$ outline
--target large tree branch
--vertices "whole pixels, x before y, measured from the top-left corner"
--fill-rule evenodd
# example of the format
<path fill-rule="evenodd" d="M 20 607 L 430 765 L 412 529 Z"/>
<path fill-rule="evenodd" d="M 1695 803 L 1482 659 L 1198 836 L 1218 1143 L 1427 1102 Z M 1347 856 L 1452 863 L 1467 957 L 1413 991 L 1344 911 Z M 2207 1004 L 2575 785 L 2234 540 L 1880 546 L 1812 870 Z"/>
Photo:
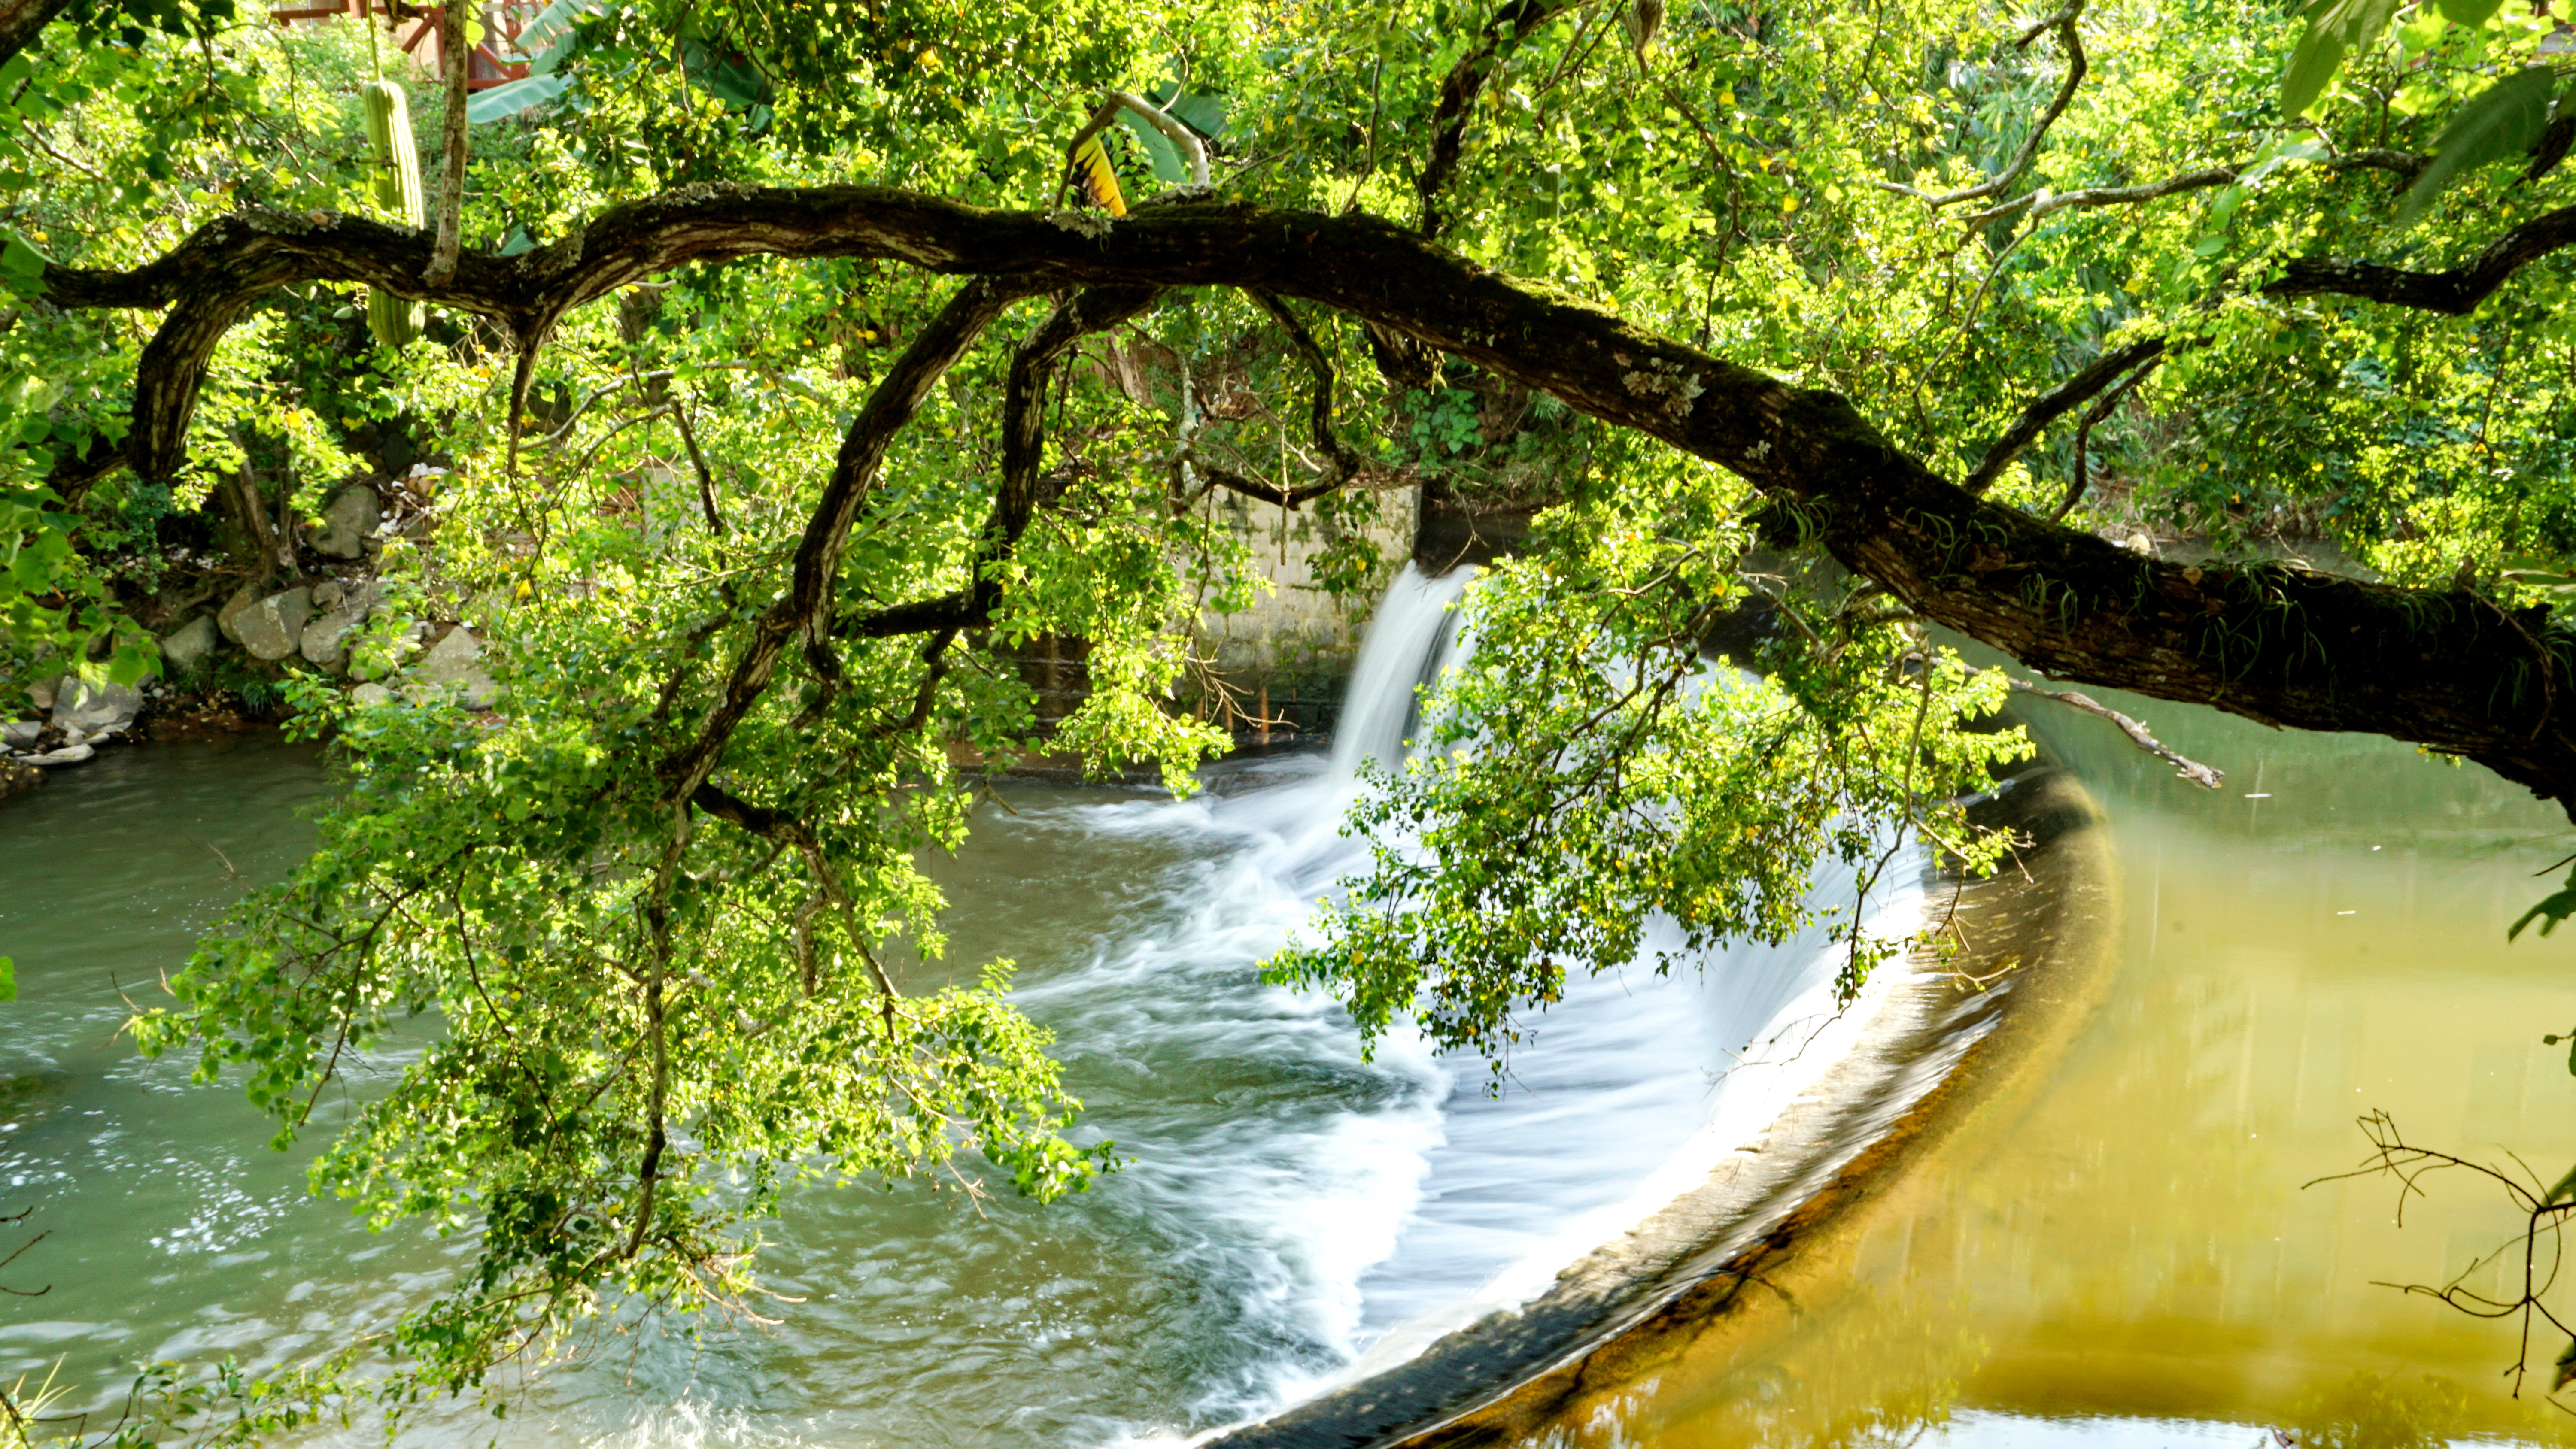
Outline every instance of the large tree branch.
<path fill-rule="evenodd" d="M 72 6 L 74 0 L 0 0 L 0 63 L 4 63 L 34 41 L 48 23 Z"/>
<path fill-rule="evenodd" d="M 735 665 L 723 693 L 690 745 L 663 762 L 660 771 L 672 798 L 688 798 L 705 782 L 731 735 L 760 699 L 787 647 L 826 615 L 833 578 L 852 522 L 895 435 L 911 420 L 932 387 L 1004 310 L 1026 292 L 982 279 L 968 283 L 914 339 L 877 387 L 848 429 L 834 469 L 795 553 L 788 592 L 763 613 Z"/>
<path fill-rule="evenodd" d="M 2284 275 L 2262 287 L 2264 294 L 2275 296 L 2343 295 L 2451 315 L 2466 315 L 2522 267 L 2576 241 L 2576 206 L 2559 208 L 2512 229 L 2485 248 L 2470 263 L 2439 272 L 2414 271 L 2365 262 L 2307 259 L 2291 261 Z"/>
<path fill-rule="evenodd" d="M 2162 337 L 2143 340 L 2101 357 L 2061 385 L 2036 399 L 2001 439 L 1995 443 L 1961 485 L 1970 494 L 1983 494 L 2014 458 L 2037 438 L 2049 423 L 2106 389 L 2132 368 L 2163 355 L 2166 343 Z"/>
<path fill-rule="evenodd" d="M 1466 132 L 1485 83 L 1506 54 L 1551 19 L 1575 7 L 1575 0 L 1507 0 L 1484 25 L 1473 44 L 1444 77 L 1430 123 L 1432 142 L 1424 168 L 1415 181 L 1421 208 L 1420 229 L 1425 236 L 1437 237 L 1448 221 L 1439 208 L 1439 196 L 1454 177 L 1463 158 Z"/>
<path fill-rule="evenodd" d="M 751 255 L 874 257 L 998 279 L 973 285 L 1012 295 L 1077 286 L 1237 286 L 1333 307 L 1465 359 L 1605 422 L 1650 435 L 1747 478 L 1839 559 L 1929 618 L 1991 643 L 2051 676 L 2214 705 L 2274 725 L 2378 732 L 2475 759 L 2550 798 L 2576 798 L 2576 738 L 2557 705 L 2576 663 L 2576 633 L 2533 610 L 2511 615 L 2471 593 L 2412 590 L 2266 565 L 2229 569 L 2168 564 L 1971 495 L 1895 448 L 1841 395 L 1794 386 L 1484 268 L 1383 220 L 1222 204 L 1143 207 L 1096 238 L 1029 214 L 985 211 L 898 191 L 853 187 L 806 190 L 694 187 L 606 212 L 577 234 L 518 259 L 468 252 L 436 302 L 508 319 L 550 314 L 686 260 Z M 128 275 L 48 269 L 47 288 L 58 305 L 172 305 L 138 380 L 133 458 L 167 477 L 206 356 L 228 322 L 266 289 L 306 281 L 354 282 L 416 295 L 425 238 L 354 218 L 278 219 L 274 213 L 213 223 L 170 256 Z M 974 613 L 972 596 L 898 606 L 850 621 L 854 634 L 944 627 Z"/>

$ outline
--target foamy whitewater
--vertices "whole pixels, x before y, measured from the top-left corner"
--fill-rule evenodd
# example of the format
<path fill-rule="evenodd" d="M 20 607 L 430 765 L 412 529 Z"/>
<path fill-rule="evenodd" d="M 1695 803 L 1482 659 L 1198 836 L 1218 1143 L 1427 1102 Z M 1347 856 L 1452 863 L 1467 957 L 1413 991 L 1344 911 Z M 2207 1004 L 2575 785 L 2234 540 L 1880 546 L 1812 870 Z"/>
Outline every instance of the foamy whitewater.
<path fill-rule="evenodd" d="M 1024 790 L 1013 812 L 986 811 L 947 885 L 960 938 L 1023 961 L 1017 1000 L 1056 1036 L 1070 1086 L 1087 1101 L 1082 1131 L 1112 1138 L 1128 1165 L 1085 1196 L 1041 1208 L 1002 1195 L 978 1208 L 910 1191 L 812 1191 L 790 1203 L 762 1263 L 793 1302 L 777 1329 L 687 1348 L 670 1341 L 562 1376 L 511 1417 L 510 1443 L 1174 1445 L 1404 1359 L 1447 1330 L 1545 1291 L 1558 1270 L 1691 1187 L 1832 1061 L 1863 1015 L 1830 1009 L 1836 951 L 1821 938 L 1712 953 L 1696 973 L 1624 966 L 1570 982 L 1565 1001 L 1529 1018 L 1499 1098 L 1481 1059 L 1444 1059 L 1400 1029 L 1363 1062 L 1353 1025 L 1331 999 L 1260 984 L 1255 966 L 1311 922 L 1316 903 L 1368 863 L 1365 843 L 1340 831 L 1366 761 L 1397 764 L 1420 726 L 1416 692 L 1471 645 L 1455 626 L 1468 572 L 1431 580 L 1408 568 L 1381 605 L 1358 662 L 1335 752 L 1225 766 L 1217 788 L 1190 800 Z M 1875 930 L 1909 929 L 1921 906 L 1913 871 L 1868 907 Z M 1853 878 L 1837 869 L 1815 883 L 1822 899 L 1849 902 Z M 425 1436 L 484 1443 L 489 1420 Z"/>
<path fill-rule="evenodd" d="M 1186 1157 L 1142 1159 L 1132 1173 L 1221 1220 L 1234 1240 L 1219 1251 L 1245 1286 L 1251 1318 L 1307 1350 L 1276 1355 L 1201 1411 L 1265 1412 L 1404 1359 L 1449 1329 L 1543 1293 L 1560 1269 L 1693 1186 L 1722 1155 L 1754 1137 L 1842 1049 L 1864 1012 L 1834 1013 L 1830 989 L 1839 953 L 1819 931 L 1778 947 L 1742 946 L 1710 955 L 1699 973 L 1626 965 L 1569 982 L 1564 1001 L 1529 1019 L 1498 1097 L 1482 1059 L 1440 1060 L 1418 1036 L 1399 1028 L 1359 1067 L 1347 1018 L 1331 1003 L 1246 984 L 1242 998 L 1268 1029 L 1256 1050 L 1307 1051 L 1319 1067 L 1372 1072 L 1384 1099 L 1319 1127 L 1285 1131 L 1253 1112 Z M 1366 844 L 1340 830 L 1366 761 L 1399 764 L 1422 722 L 1418 693 L 1467 648 L 1456 615 L 1473 570 L 1430 579 L 1408 566 L 1385 598 L 1363 644 L 1330 763 L 1311 758 L 1270 764 L 1276 783 L 1215 798 L 1088 807 L 1074 812 L 1096 833 L 1164 832 L 1191 837 L 1210 861 L 1193 910 L 1178 930 L 1106 951 L 1092 969 L 1031 994 L 1030 1009 L 1051 1020 L 1045 1000 L 1089 995 L 1104 982 L 1215 968 L 1237 978 L 1310 919 L 1310 904 L 1367 865 Z M 1915 872 L 1892 871 L 1866 916 L 1878 933 L 1909 930 L 1922 905 Z M 1814 885 L 1822 900 L 1850 900 L 1855 881 L 1849 867 L 1829 866 Z M 1195 1023 L 1233 1051 L 1245 1018 Z M 1665 922 L 1648 945 L 1678 945 L 1678 930 Z"/>

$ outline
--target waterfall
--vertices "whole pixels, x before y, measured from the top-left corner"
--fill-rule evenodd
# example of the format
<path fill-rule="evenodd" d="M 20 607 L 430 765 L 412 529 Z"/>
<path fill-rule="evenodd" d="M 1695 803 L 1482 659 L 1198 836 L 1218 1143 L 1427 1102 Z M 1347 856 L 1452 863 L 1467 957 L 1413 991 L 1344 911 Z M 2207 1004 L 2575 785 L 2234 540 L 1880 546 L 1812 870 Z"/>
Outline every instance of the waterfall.
<path fill-rule="evenodd" d="M 1455 652 L 1460 628 L 1455 609 L 1475 574 L 1473 567 L 1461 567 L 1435 579 L 1408 563 L 1388 590 L 1366 632 L 1335 733 L 1331 775 L 1339 781 L 1356 780 L 1361 762 L 1371 759 L 1388 766 L 1400 764 L 1420 715 L 1418 689 L 1430 685 Z"/>
<path fill-rule="evenodd" d="M 1275 1353 L 1234 1400 L 1245 1408 L 1274 1406 L 1404 1358 L 1449 1328 L 1541 1293 L 1563 1266 L 1668 1202 L 1763 1127 L 1831 1058 L 1857 1021 L 1835 1018 L 1830 991 L 1840 953 L 1817 930 L 1780 946 L 1730 946 L 1666 977 L 1633 962 L 1571 977 L 1563 1001 L 1527 1015 L 1499 1097 L 1483 1060 L 1441 1058 L 1417 1035 L 1399 1026 L 1365 1066 L 1353 1060 L 1354 1032 L 1333 1002 L 1271 990 L 1206 1002 L 1194 1024 L 1215 1051 L 1282 1051 L 1281 1013 L 1319 1031 L 1294 1049 L 1374 1082 L 1327 1124 L 1232 1118 L 1220 1144 L 1149 1155 L 1130 1183 L 1163 1173 L 1175 1219 L 1193 1210 L 1225 1221 L 1249 1314 L 1297 1350 Z M 1473 584 L 1472 569 L 1431 578 L 1408 566 L 1390 587 L 1364 638 L 1329 762 L 1268 759 L 1253 767 L 1274 784 L 1192 802 L 1089 807 L 1091 830 L 1184 833 L 1216 863 L 1182 890 L 1189 907 L 1175 927 L 1111 953 L 1136 980 L 1161 983 L 1216 961 L 1221 985 L 1294 933 L 1311 936 L 1311 905 L 1368 865 L 1367 843 L 1341 833 L 1364 760 L 1398 767 L 1421 730 L 1420 692 L 1451 662 L 1473 656 L 1455 608 Z M 1920 905 L 1910 881 L 1870 904 L 1874 928 L 1907 928 Z M 1821 899 L 1850 902 L 1855 885 L 1848 868 L 1826 867 L 1812 887 Z M 1655 920 L 1644 953 L 1680 945 L 1676 925 Z M 1226 1040 L 1246 1011 L 1263 1021 L 1247 1040 Z"/>

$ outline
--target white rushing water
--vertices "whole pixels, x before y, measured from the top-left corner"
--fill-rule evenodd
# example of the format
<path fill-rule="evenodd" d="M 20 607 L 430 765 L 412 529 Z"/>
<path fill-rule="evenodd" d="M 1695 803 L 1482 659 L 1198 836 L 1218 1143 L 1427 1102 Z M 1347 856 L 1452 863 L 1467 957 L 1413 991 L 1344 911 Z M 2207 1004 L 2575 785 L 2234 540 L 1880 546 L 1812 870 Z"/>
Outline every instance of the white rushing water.
<path fill-rule="evenodd" d="M 1315 1065 L 1372 1072 L 1386 1087 L 1377 1103 L 1318 1128 L 1293 1129 L 1251 1113 L 1183 1160 L 1147 1153 L 1133 1175 L 1164 1183 L 1196 1215 L 1212 1214 L 1234 1241 L 1218 1251 L 1246 1292 L 1246 1320 L 1300 1350 L 1268 1356 L 1200 1409 L 1262 1412 L 1401 1360 L 1451 1328 L 1542 1293 L 1561 1268 L 1690 1188 L 1727 1152 L 1755 1136 L 1857 1028 L 1859 1012 L 1835 1017 L 1830 992 L 1839 952 L 1819 932 L 1777 947 L 1737 946 L 1666 977 L 1633 963 L 1570 981 L 1564 1001 L 1527 1019 L 1499 1096 L 1481 1059 L 1442 1060 L 1412 1031 L 1392 1032 L 1367 1069 L 1353 1061 L 1350 1024 L 1330 1003 L 1271 991 L 1272 1037 L 1254 1049 L 1312 1053 Z M 1366 761 L 1399 766 L 1422 721 L 1418 694 L 1468 648 L 1456 616 L 1473 570 L 1430 579 L 1408 566 L 1380 606 L 1360 654 L 1331 759 L 1269 762 L 1275 784 L 1177 804 L 1134 802 L 1076 809 L 1083 826 L 1102 835 L 1169 832 L 1210 863 L 1189 912 L 1169 928 L 1105 949 L 1090 968 L 1030 994 L 1033 1011 L 1057 997 L 1094 997 L 1109 980 L 1151 980 L 1216 964 L 1234 974 L 1285 942 L 1338 880 L 1366 868 L 1367 844 L 1340 829 Z M 1868 904 L 1878 932 L 1909 930 L 1921 900 L 1911 877 Z M 1828 867 L 1813 887 L 1827 900 L 1851 899 L 1850 869 Z M 1678 945 L 1678 929 L 1660 922 L 1647 946 Z M 1244 1026 L 1233 1018 L 1200 1027 L 1231 1034 Z"/>

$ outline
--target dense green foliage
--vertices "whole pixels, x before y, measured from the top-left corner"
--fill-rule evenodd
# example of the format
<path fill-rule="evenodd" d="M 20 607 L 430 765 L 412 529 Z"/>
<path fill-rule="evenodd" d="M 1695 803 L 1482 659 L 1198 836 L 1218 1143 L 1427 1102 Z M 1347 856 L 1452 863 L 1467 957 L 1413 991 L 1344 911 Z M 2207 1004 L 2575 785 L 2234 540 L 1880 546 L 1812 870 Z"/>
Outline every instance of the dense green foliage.
<path fill-rule="evenodd" d="M 419 1215 L 480 1236 L 474 1269 L 408 1321 L 312 1373 L 164 1395 L 173 1422 L 241 1434 L 348 1407 L 330 1377 L 363 1362 L 453 1389 L 617 1316 L 622 1294 L 685 1310 L 752 1292 L 752 1225 L 798 1179 L 1004 1173 L 1025 1193 L 1077 1191 L 1115 1152 L 1076 1145 L 1044 1035 L 1010 1007 L 1007 963 L 946 962 L 922 854 L 959 840 L 989 771 L 1034 748 L 1157 765 L 1175 790 L 1223 739 L 1193 625 L 1252 598 L 1259 562 L 1206 502 L 1210 487 L 1320 488 L 1331 582 L 1365 595 L 1386 569 L 1358 533 L 1393 488 L 1556 505 L 1472 597 L 1477 659 L 1450 678 L 1425 757 L 1360 812 L 1378 865 L 1273 972 L 1340 992 L 1367 1034 L 1405 1022 L 1498 1060 L 1571 969 L 1628 959 L 1659 911 L 1695 941 L 1777 937 L 1801 924 L 1817 859 L 1877 872 L 1927 838 L 1969 869 L 1998 858 L 1952 803 L 2022 749 L 2016 732 L 1976 732 L 2005 681 L 1962 665 L 1900 600 L 1829 567 L 1747 481 L 1330 314 L 1218 288 L 1165 291 L 1015 361 L 1062 299 L 1014 293 L 960 334 L 958 284 L 884 261 L 747 254 L 652 275 L 554 322 L 513 417 L 521 343 L 493 320 L 434 305 L 404 346 L 379 344 L 358 288 L 303 284 L 267 295 L 223 340 L 174 476 L 65 479 L 66 463 L 118 445 L 155 317 L 49 303 L 44 266 L 138 267 L 236 208 L 382 216 L 359 95 L 375 48 L 355 21 L 288 29 L 181 6 L 128 33 L 85 10 L 0 67 L 0 278 L 17 296 L 0 318 L 0 676 L 153 669 L 152 623 L 292 568 L 293 526 L 346 477 L 404 477 L 428 529 L 384 546 L 389 592 L 349 671 L 382 678 L 415 652 L 414 620 L 467 620 L 506 692 L 497 714 L 401 695 L 362 705 L 296 660 L 272 674 L 350 779 L 309 865 L 240 908 L 133 1029 L 140 1044 L 238 1070 L 291 1136 L 345 1054 L 425 1017 L 433 1044 L 325 1154 L 315 1180 L 380 1222 Z M 2321 0 L 2308 22 L 2236 0 L 2101 0 L 2034 17 L 1973 0 L 1675 5 L 1639 55 L 1619 7 L 1454 0 L 1166 5 L 1026 0 L 601 0 L 553 5 L 525 36 L 535 74 L 478 104 L 462 219 L 468 249 L 521 256 L 622 202 L 701 183 L 878 183 L 993 208 L 1046 209 L 1063 194 L 1064 147 L 1111 88 L 1165 100 L 1206 137 L 1221 198 L 1422 223 L 1477 264 L 1852 403 L 1937 471 L 1964 477 L 2037 395 L 2121 345 L 2161 337 L 2162 355 L 1999 468 L 1993 497 L 2110 536 L 2187 533 L 2228 554 L 2311 534 L 2401 584 L 2476 584 L 2503 604 L 2561 604 L 2576 545 L 2568 260 L 2544 249 L 2471 316 L 2263 289 L 2290 259 L 2329 256 L 2439 269 L 2562 199 L 2554 26 L 2527 10 Z M 730 717 L 738 673 L 810 565 L 842 625 L 945 597 L 988 602 L 968 623 L 921 629 L 799 626 Z M 1087 641 L 1088 697 L 1043 729 L 1019 651 L 1061 637 Z M 814 513 L 874 395 L 899 414 L 850 491 L 847 536 L 816 552 Z M 1177 154 L 1147 126 L 1102 135 L 1129 203 L 1179 200 Z M 1699 666 L 1709 627 L 1756 594 L 1785 621 L 1743 678 Z M 436 192 L 437 86 L 412 73 L 409 122 Z M 1829 901 L 1850 950 L 1847 995 L 1894 949 Z M 1013 368 L 1034 381 L 1039 456 L 1013 443 Z M 1331 441 L 1308 434 L 1318 360 L 1338 383 Z M 999 499 L 1024 463 L 1042 504 L 1015 523 Z"/>

